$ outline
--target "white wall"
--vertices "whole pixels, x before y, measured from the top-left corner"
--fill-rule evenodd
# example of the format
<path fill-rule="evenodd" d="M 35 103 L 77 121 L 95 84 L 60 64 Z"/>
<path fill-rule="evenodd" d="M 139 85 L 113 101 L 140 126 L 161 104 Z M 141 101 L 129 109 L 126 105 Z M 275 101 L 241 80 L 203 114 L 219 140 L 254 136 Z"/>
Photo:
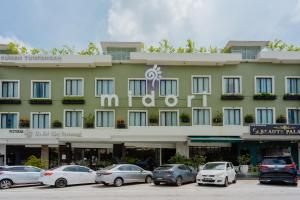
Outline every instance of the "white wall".
<path fill-rule="evenodd" d="M 186 142 L 180 142 L 176 143 L 176 153 L 178 153 L 187 157 L 189 157 L 189 147 Z"/>

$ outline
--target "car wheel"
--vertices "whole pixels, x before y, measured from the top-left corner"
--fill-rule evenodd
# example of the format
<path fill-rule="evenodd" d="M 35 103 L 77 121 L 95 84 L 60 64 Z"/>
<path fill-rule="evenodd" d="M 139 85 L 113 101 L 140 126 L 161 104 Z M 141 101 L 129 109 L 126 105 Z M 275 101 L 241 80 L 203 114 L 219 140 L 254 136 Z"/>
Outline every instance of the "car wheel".
<path fill-rule="evenodd" d="M 155 186 L 156 185 L 160 185 L 160 182 L 156 181 L 154 181 Z"/>
<path fill-rule="evenodd" d="M 152 177 L 151 176 L 147 176 L 145 179 L 145 183 L 149 183 L 148 184 L 152 183 Z"/>
<path fill-rule="evenodd" d="M 114 185 L 117 187 L 119 187 L 123 185 L 123 179 L 119 177 L 114 180 Z"/>
<path fill-rule="evenodd" d="M 67 180 L 63 178 L 59 178 L 61 179 L 57 179 L 55 182 L 55 186 L 58 188 L 62 188 L 67 186 Z"/>
<path fill-rule="evenodd" d="M 175 182 L 176 186 L 181 186 L 182 184 L 182 178 L 181 177 L 177 177 L 176 180 L 176 184 Z"/>
<path fill-rule="evenodd" d="M 227 187 L 228 185 L 228 177 L 226 177 L 224 183 L 224 185 L 222 186 Z"/>
<path fill-rule="evenodd" d="M 9 189 L 13 184 L 11 180 L 7 179 L 4 179 L 0 181 L 0 188 L 3 189 Z"/>

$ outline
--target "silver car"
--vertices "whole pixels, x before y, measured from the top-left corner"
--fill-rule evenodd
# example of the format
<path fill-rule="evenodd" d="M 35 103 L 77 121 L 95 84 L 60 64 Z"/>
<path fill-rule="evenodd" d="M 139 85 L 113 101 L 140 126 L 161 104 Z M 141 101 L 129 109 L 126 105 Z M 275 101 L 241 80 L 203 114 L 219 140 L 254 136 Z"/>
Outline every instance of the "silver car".
<path fill-rule="evenodd" d="M 0 174 L 0 188 L 3 189 L 7 189 L 11 187 L 12 185 L 25 184 L 32 184 L 39 183 L 39 178 L 43 170 L 39 168 L 31 166 L 4 166 L 6 167 L 1 167 Z"/>
<path fill-rule="evenodd" d="M 151 183 L 152 181 L 152 172 L 144 170 L 138 166 L 130 164 L 120 164 L 116 165 L 113 165 L 105 168 L 99 171 L 97 171 L 96 182 L 99 183 L 103 183 L 104 185 L 108 185 L 112 184 L 118 187 L 119 187 L 126 183 L 143 182 L 147 183 Z"/>

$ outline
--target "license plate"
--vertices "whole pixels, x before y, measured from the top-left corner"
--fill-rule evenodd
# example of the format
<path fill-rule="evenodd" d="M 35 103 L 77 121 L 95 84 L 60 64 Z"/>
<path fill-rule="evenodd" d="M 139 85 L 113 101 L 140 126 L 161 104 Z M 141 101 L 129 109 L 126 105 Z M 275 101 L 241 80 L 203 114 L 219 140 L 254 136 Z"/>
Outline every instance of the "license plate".
<path fill-rule="evenodd" d="M 157 180 L 162 180 L 164 178 L 157 178 Z"/>
<path fill-rule="evenodd" d="M 211 178 L 204 178 L 203 180 L 209 181 L 213 179 Z"/>

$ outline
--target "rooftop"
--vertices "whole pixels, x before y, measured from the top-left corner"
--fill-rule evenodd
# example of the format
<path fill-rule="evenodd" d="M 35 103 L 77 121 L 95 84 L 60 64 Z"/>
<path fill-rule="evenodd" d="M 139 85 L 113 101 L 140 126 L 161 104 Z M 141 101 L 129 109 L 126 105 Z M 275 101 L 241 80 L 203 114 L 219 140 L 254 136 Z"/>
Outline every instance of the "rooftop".
<path fill-rule="evenodd" d="M 107 51 L 107 48 L 135 48 L 137 52 L 138 51 L 142 51 L 141 50 L 143 47 L 143 43 L 141 42 L 118 42 L 106 41 L 102 41 L 100 42 L 103 52 Z"/>
<path fill-rule="evenodd" d="M 243 47 L 248 47 L 252 46 L 259 47 L 263 48 L 267 46 L 270 41 L 241 41 L 235 40 L 231 40 L 229 41 L 228 41 L 224 48 L 225 49 L 229 49 L 236 46 Z"/>

